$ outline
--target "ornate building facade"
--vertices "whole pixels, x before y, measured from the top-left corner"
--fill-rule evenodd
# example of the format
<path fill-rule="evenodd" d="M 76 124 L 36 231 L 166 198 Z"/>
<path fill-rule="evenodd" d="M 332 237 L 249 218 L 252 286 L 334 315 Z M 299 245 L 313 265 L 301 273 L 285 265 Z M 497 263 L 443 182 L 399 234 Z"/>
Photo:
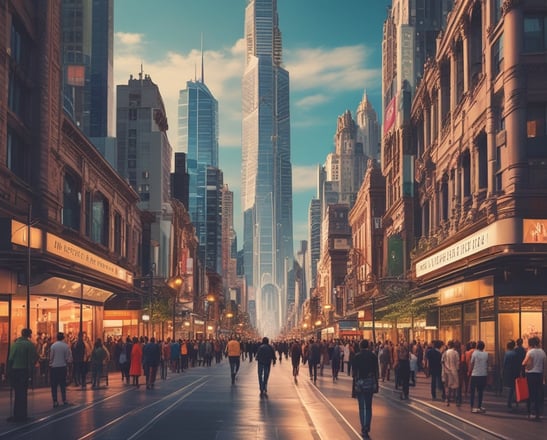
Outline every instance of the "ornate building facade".
<path fill-rule="evenodd" d="M 427 62 L 412 108 L 412 151 L 416 156 L 417 236 L 419 240 L 412 253 L 412 268 L 416 297 L 437 299 L 439 308 L 426 324 L 437 328 L 438 339 L 483 340 L 491 357 L 492 372 L 498 371 L 507 340 L 523 337 L 526 346 L 529 337 L 538 336 L 543 339 L 547 314 L 547 204 L 546 131 L 547 111 L 547 41 L 546 37 L 547 5 L 544 1 L 477 1 L 469 0 L 456 3 L 449 17 L 445 32 L 439 36 L 437 54 Z"/>

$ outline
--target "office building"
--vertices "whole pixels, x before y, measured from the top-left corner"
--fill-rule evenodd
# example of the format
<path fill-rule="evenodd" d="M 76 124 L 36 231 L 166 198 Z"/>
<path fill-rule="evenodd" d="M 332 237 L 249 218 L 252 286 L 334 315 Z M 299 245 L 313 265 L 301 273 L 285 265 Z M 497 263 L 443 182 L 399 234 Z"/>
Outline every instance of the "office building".
<path fill-rule="evenodd" d="M 244 243 L 245 277 L 256 302 L 257 327 L 263 332 L 273 335 L 277 334 L 282 325 L 282 318 L 287 305 L 282 299 L 286 297 L 285 274 L 285 259 L 293 261 L 292 194 L 292 171 L 290 156 L 289 74 L 282 66 L 282 43 L 279 25 L 276 0 L 253 0 L 248 3 L 245 13 L 245 28 L 246 50 L 245 68 L 242 83 L 242 207 L 244 214 Z"/>

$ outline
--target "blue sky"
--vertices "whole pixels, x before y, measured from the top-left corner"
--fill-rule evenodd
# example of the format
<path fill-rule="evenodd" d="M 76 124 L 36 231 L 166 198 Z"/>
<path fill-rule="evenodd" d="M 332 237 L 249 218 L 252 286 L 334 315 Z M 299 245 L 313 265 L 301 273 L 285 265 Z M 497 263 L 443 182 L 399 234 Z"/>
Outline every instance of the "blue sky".
<path fill-rule="evenodd" d="M 282 33 L 284 66 L 290 73 L 291 103 L 291 140 L 293 177 L 294 242 L 308 238 L 307 219 L 309 202 L 316 193 L 316 168 L 334 148 L 333 140 L 338 116 L 348 109 L 354 114 L 365 89 L 381 120 L 381 52 L 382 30 L 390 0 L 278 0 L 279 25 Z M 177 126 L 176 111 L 179 90 L 184 89 L 187 80 L 194 80 L 201 63 L 201 34 L 204 41 L 205 82 L 219 102 L 220 148 L 220 167 L 224 173 L 224 181 L 234 193 L 234 225 L 238 234 L 238 245 L 242 245 L 242 214 L 240 208 L 241 118 L 241 81 L 244 65 L 244 11 L 248 0 L 116 0 L 114 14 L 115 49 L 114 60 L 115 85 L 126 84 L 130 74 L 137 75 L 141 68 L 159 86 L 167 111 L 170 143 L 175 147 Z"/>

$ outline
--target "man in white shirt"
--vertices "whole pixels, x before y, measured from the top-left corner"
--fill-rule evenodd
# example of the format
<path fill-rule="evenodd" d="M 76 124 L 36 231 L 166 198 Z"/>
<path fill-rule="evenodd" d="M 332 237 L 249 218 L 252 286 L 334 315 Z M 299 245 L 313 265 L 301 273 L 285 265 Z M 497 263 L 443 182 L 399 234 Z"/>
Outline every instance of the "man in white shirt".
<path fill-rule="evenodd" d="M 60 387 L 62 400 L 64 405 L 68 405 L 66 394 L 66 384 L 67 368 L 68 364 L 72 362 L 72 355 L 70 347 L 64 341 L 64 333 L 60 332 L 57 335 L 57 341 L 50 346 L 50 358 L 49 362 L 50 370 L 51 391 L 53 400 L 53 408 L 58 407 L 57 394 L 57 388 Z"/>
<path fill-rule="evenodd" d="M 537 337 L 531 337 L 528 341 L 529 348 L 522 364 L 525 368 L 526 372 L 526 376 L 529 392 L 529 398 L 527 402 L 528 419 L 532 419 L 531 403 L 534 402 L 535 416 L 536 421 L 540 419 L 540 412 L 543 401 L 543 387 L 546 371 L 547 356 L 540 346 L 540 339 Z"/>

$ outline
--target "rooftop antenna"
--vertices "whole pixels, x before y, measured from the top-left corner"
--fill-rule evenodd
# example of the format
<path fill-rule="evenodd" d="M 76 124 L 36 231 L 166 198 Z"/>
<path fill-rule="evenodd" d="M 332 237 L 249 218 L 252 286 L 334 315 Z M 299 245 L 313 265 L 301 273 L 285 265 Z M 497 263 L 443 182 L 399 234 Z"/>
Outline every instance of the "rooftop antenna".
<path fill-rule="evenodd" d="M 204 81 L 204 66 L 203 47 L 203 33 L 201 33 L 201 82 L 203 85 Z"/>

